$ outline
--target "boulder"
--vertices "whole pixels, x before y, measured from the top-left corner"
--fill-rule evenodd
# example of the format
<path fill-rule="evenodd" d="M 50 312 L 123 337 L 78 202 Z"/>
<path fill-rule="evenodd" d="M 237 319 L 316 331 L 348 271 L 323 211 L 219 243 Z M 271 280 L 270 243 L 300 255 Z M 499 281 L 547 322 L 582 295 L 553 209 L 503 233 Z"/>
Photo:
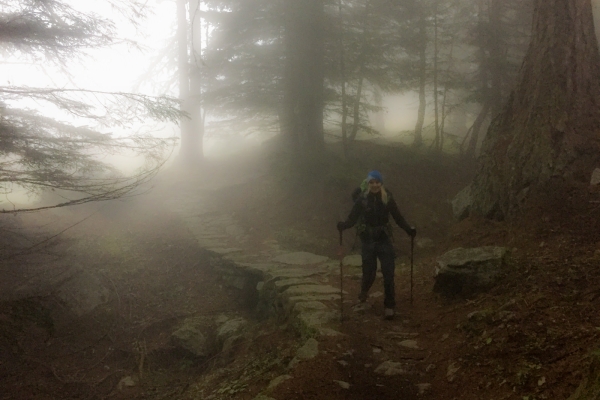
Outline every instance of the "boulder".
<path fill-rule="evenodd" d="M 463 189 L 456 195 L 452 201 L 452 207 L 454 218 L 459 221 L 460 221 L 468 217 L 470 212 L 472 201 L 471 188 L 472 187 L 468 186 Z"/>
<path fill-rule="evenodd" d="M 171 340 L 175 346 L 183 349 L 198 357 L 207 357 L 217 352 L 214 336 L 214 323 L 211 318 L 203 317 L 192 317 L 184 320 L 180 327 L 176 331 L 172 333 Z"/>
<path fill-rule="evenodd" d="M 223 320 L 216 320 L 219 325 L 216 332 L 217 340 L 221 343 L 225 343 L 226 340 L 230 338 L 239 336 L 243 334 L 246 329 L 248 325 L 248 321 L 240 316 L 236 318 Z"/>
<path fill-rule="evenodd" d="M 438 265 L 436 269 L 434 291 L 441 293 L 448 296 L 455 296 L 461 294 L 467 294 L 488 289 L 491 286 L 499 279 L 503 268 L 507 262 L 508 250 L 502 247 L 488 246 L 476 248 L 459 248 L 449 251 L 437 259 Z"/>

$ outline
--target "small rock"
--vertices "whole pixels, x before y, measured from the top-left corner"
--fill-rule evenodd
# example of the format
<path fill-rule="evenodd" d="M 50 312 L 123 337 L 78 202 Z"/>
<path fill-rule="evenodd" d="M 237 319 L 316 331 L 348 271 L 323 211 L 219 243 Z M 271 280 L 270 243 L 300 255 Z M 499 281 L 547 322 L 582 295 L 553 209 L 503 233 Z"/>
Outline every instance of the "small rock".
<path fill-rule="evenodd" d="M 590 185 L 594 186 L 600 184 L 600 168 L 596 168 L 592 173 L 590 181 Z"/>
<path fill-rule="evenodd" d="M 434 243 L 432 239 L 428 238 L 419 238 L 417 239 L 416 239 L 415 243 L 418 248 L 424 249 L 434 247 Z"/>
<path fill-rule="evenodd" d="M 360 303 L 353 306 L 352 310 L 355 312 L 359 313 L 363 313 L 366 311 L 371 309 L 372 307 L 372 305 L 370 303 L 366 302 L 364 303 Z"/>
<path fill-rule="evenodd" d="M 135 381 L 131 376 L 127 376 L 127 377 L 122 378 L 119 382 L 117 386 L 118 390 L 121 391 L 125 388 L 128 387 L 132 387 L 136 386 L 136 382 Z"/>
<path fill-rule="evenodd" d="M 334 380 L 334 382 L 338 383 L 340 387 L 342 387 L 344 389 L 348 389 L 350 388 L 350 384 L 346 382 L 337 380 Z"/>
<path fill-rule="evenodd" d="M 375 373 L 382 375 L 391 376 L 404 374 L 407 372 L 402 369 L 402 364 L 398 362 L 389 361 L 385 361 L 385 362 L 381 364 L 375 369 Z"/>
<path fill-rule="evenodd" d="M 400 342 L 399 345 L 408 348 L 418 350 L 420 349 L 418 345 L 416 340 L 404 340 Z"/>
<path fill-rule="evenodd" d="M 418 392 L 419 395 L 422 395 L 431 390 L 431 384 L 429 383 L 419 383 L 421 384 L 417 384 Z"/>
<path fill-rule="evenodd" d="M 287 380 L 291 379 L 293 377 L 290 375 L 282 375 L 278 377 L 277 377 L 270 381 L 270 383 L 268 385 L 267 390 L 272 390 L 279 385 Z"/>
<path fill-rule="evenodd" d="M 546 383 L 546 379 L 545 377 L 541 377 L 538 381 L 537 384 L 538 382 L 538 386 L 541 386 L 545 384 Z"/>
<path fill-rule="evenodd" d="M 455 378 L 456 374 L 460 368 L 454 363 L 452 363 L 448 366 L 447 371 L 447 378 L 448 382 L 453 382 Z"/>

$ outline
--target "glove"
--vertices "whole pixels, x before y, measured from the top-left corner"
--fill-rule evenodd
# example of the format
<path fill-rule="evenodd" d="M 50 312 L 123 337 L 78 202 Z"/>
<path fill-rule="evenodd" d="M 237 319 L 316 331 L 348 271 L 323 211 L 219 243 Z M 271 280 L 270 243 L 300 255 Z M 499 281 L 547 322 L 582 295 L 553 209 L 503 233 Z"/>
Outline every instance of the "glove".
<path fill-rule="evenodd" d="M 413 239 L 416 236 L 417 232 L 415 227 L 410 227 L 410 229 L 408 233 L 410 237 L 411 236 Z"/>
<path fill-rule="evenodd" d="M 339 232 L 340 230 L 340 232 L 346 229 L 346 227 L 345 223 L 340 221 L 340 222 L 337 223 L 337 228 Z"/>

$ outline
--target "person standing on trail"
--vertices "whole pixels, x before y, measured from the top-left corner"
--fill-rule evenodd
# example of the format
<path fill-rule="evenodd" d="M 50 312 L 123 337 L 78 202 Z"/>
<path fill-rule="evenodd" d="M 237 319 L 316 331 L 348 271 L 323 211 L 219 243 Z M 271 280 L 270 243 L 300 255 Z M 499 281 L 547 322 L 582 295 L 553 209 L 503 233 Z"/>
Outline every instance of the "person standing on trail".
<path fill-rule="evenodd" d="M 383 276 L 385 296 L 384 303 L 385 310 L 384 315 L 386 319 L 393 319 L 395 304 L 395 287 L 394 283 L 395 261 L 394 249 L 392 243 L 392 228 L 389 218 L 390 213 L 398 225 L 411 237 L 415 237 L 416 229 L 408 224 L 400 212 L 391 192 L 384 188 L 382 174 L 378 171 L 374 170 L 369 172 L 366 181 L 368 187 L 357 196 L 353 207 L 345 222 L 337 222 L 337 228 L 340 232 L 357 225 L 357 230 L 362 243 L 362 280 L 359 301 L 363 304 L 367 299 L 369 290 L 375 281 L 377 268 L 377 259 L 379 259 Z"/>

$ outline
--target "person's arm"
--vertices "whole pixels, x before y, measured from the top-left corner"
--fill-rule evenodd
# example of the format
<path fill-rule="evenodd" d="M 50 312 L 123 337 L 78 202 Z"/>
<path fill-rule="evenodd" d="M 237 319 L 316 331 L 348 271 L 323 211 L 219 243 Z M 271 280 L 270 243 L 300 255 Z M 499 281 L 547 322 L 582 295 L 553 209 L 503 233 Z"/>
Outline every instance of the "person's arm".
<path fill-rule="evenodd" d="M 358 219 L 363 211 L 363 205 L 360 200 L 355 202 L 353 207 L 349 215 L 346 220 L 347 221 L 342 222 L 338 222 L 338 230 L 343 230 L 348 229 L 354 226 L 358 220 Z"/>
<path fill-rule="evenodd" d="M 363 191 L 360 187 L 358 187 L 352 192 L 351 197 L 353 202 L 356 202 L 359 198 Z"/>
<path fill-rule="evenodd" d="M 404 230 L 407 234 L 412 236 L 416 232 L 415 228 L 411 227 L 407 222 L 400 212 L 394 198 L 390 196 L 390 198 L 387 204 L 390 213 L 400 228 Z"/>

